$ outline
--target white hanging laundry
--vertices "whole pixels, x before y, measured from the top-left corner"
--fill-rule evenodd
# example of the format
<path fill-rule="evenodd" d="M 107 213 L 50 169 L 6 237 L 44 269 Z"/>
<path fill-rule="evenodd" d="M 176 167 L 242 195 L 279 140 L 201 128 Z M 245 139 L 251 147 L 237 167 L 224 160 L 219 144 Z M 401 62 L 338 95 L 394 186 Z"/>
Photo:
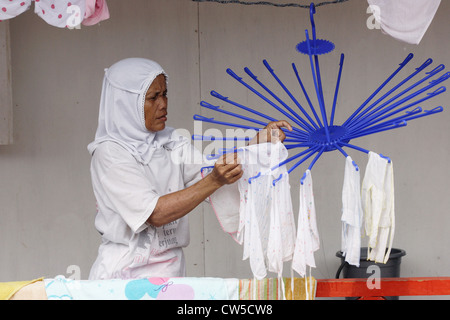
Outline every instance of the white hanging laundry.
<path fill-rule="evenodd" d="M 353 165 L 353 161 L 351 157 L 347 155 L 345 163 L 345 169 L 342 196 L 342 214 L 341 218 L 342 224 L 341 249 L 343 256 L 345 256 L 345 261 L 352 265 L 359 267 L 361 244 L 363 212 L 361 201 L 360 176 L 360 171 Z"/>
<path fill-rule="evenodd" d="M 282 262 L 292 258 L 295 236 L 295 222 L 292 211 L 292 205 L 289 182 L 286 166 L 276 166 L 287 158 L 288 153 L 286 147 L 280 142 L 275 143 L 265 143 L 252 145 L 238 149 L 238 155 L 244 172 L 242 178 L 226 189 L 216 191 L 210 198 L 210 202 L 223 229 L 231 235 L 237 242 L 243 246 L 243 260 L 249 259 L 252 272 L 256 279 L 263 279 L 267 274 L 267 270 L 281 274 L 282 270 Z M 278 178 L 281 173 L 283 177 L 273 185 L 273 181 Z M 238 214 L 235 213 L 236 203 L 239 204 Z"/>
<path fill-rule="evenodd" d="M 376 245 L 370 252 L 368 256 L 369 260 L 381 263 L 387 263 L 392 247 L 395 229 L 394 185 L 393 164 L 392 159 L 387 165 L 384 183 L 384 201 L 380 217 Z"/>
<path fill-rule="evenodd" d="M 255 278 L 259 280 L 264 278 L 267 274 L 266 258 L 270 224 L 270 186 L 273 179 L 269 174 L 261 174 L 261 176 L 254 180 L 249 184 L 248 203 L 247 210 L 245 214 L 245 226 L 243 248 L 243 260 L 249 259 L 251 269 Z"/>
<path fill-rule="evenodd" d="M 300 202 L 298 220 L 297 234 L 294 253 L 292 263 L 293 270 L 303 277 L 306 275 L 306 266 L 312 267 L 316 268 L 314 256 L 314 252 L 320 248 L 319 235 L 316 222 L 316 216 L 314 199 L 312 178 L 310 170 L 306 170 L 305 176 L 303 182 L 300 186 Z"/>
<path fill-rule="evenodd" d="M 363 182 L 361 195 L 364 214 L 365 226 L 365 231 L 368 238 L 368 259 L 375 262 L 386 263 L 388 259 L 393 240 L 395 225 L 394 196 L 393 163 L 373 152 L 369 152 L 369 157 Z M 388 246 L 389 230 L 390 234 L 389 244 Z M 386 253 L 386 246 L 388 249 Z"/>
<path fill-rule="evenodd" d="M 441 0 L 367 0 L 372 10 L 375 19 L 380 25 L 382 32 L 391 36 L 396 39 L 412 44 L 419 44 L 431 23 L 440 4 Z"/>
<path fill-rule="evenodd" d="M 237 234 L 237 239 L 243 243 L 243 260 L 249 259 L 252 272 L 256 279 L 263 279 L 267 274 L 267 269 L 273 270 L 269 266 L 278 264 L 272 260 L 277 258 L 276 256 L 268 255 L 269 237 L 273 240 L 281 237 L 282 229 L 271 229 L 271 215 L 279 215 L 279 211 L 271 212 L 272 208 L 272 194 L 277 199 L 279 195 L 278 189 L 284 186 L 288 180 L 278 181 L 275 186 L 271 183 L 282 173 L 286 173 L 286 166 L 281 166 L 273 170 L 271 169 L 287 158 L 287 150 L 281 142 L 275 144 L 267 143 L 253 145 L 243 148 L 242 152 L 243 162 L 241 159 L 244 174 L 238 183 L 241 195 L 240 219 L 239 230 Z M 278 231 L 279 235 L 274 235 L 274 231 Z M 291 195 L 284 195 L 284 200 Z M 282 247 L 283 243 L 277 243 Z"/>
<path fill-rule="evenodd" d="M 268 270 L 277 273 L 278 277 L 282 277 L 283 266 L 283 262 L 290 261 L 293 256 L 295 245 L 296 234 L 291 195 L 290 190 L 289 177 L 288 173 L 284 173 L 281 179 L 277 181 L 271 189 L 270 228 L 268 246 L 267 250 Z"/>
<path fill-rule="evenodd" d="M 365 233 L 369 237 L 368 242 L 368 247 L 373 249 L 376 245 L 378 231 L 378 227 L 380 219 L 384 198 L 384 181 L 386 173 L 387 160 L 373 152 L 369 152 L 368 156 L 368 160 L 362 186 L 362 191 L 361 195 L 364 214 Z"/>

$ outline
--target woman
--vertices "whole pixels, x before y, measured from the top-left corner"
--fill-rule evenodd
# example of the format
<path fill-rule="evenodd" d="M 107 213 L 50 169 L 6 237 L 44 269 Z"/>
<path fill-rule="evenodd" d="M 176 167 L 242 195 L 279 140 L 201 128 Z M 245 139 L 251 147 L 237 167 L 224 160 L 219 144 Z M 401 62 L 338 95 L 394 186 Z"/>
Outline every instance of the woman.
<path fill-rule="evenodd" d="M 238 163 L 236 154 L 225 155 L 216 162 L 213 171 L 202 179 L 200 172 L 201 165 L 191 162 L 192 155 L 199 153 L 186 138 L 176 134 L 173 128 L 166 127 L 167 115 L 167 76 L 159 64 L 150 60 L 139 58 L 129 58 L 116 63 L 105 71 L 100 105 L 98 126 L 94 141 L 87 148 L 92 155 L 91 168 L 92 183 L 98 209 L 95 225 L 102 237 L 97 259 L 92 267 L 89 279 L 97 279 L 159 277 L 177 277 L 185 275 L 185 262 L 182 248 L 189 244 L 188 213 L 222 186 L 236 182 L 242 175 L 242 168 Z M 268 135 L 258 136 L 259 142 L 268 140 L 273 129 L 284 137 L 279 127 L 284 126 L 291 127 L 284 120 L 268 124 Z"/>

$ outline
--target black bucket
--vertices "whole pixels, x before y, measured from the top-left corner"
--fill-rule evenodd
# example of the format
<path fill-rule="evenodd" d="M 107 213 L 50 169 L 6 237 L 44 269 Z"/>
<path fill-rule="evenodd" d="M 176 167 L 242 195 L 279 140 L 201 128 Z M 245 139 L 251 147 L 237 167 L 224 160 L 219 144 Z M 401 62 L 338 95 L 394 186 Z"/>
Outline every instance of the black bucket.
<path fill-rule="evenodd" d="M 337 280 L 340 276 L 342 271 L 343 278 L 368 278 L 373 274 L 366 269 L 373 265 L 378 266 L 380 271 L 380 278 L 387 278 L 400 277 L 400 266 L 402 257 L 406 255 L 405 250 L 392 248 L 389 257 L 389 259 L 386 264 L 380 263 L 376 263 L 373 261 L 367 261 L 367 248 L 361 248 L 360 263 L 359 268 L 353 265 L 349 265 L 345 260 L 345 258 L 340 250 L 335 255 L 341 259 L 341 264 L 336 274 Z M 398 300 L 400 297 L 384 297 L 388 300 Z M 351 300 L 358 299 L 354 297 L 349 297 L 345 299 Z"/>

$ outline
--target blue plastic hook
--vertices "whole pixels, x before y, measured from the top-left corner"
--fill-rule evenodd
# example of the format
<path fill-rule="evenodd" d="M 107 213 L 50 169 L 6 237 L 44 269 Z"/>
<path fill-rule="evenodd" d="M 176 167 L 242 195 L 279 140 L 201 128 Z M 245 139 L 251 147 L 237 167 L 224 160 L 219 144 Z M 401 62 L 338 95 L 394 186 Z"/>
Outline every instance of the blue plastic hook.
<path fill-rule="evenodd" d="M 391 159 L 389 157 L 385 156 L 384 155 L 380 153 L 379 156 L 382 158 L 386 159 L 388 162 L 389 163 L 391 163 Z"/>
<path fill-rule="evenodd" d="M 257 172 L 259 173 L 255 176 L 249 178 L 248 181 L 250 185 L 251 183 L 251 181 L 261 176 L 261 172 Z"/>
<path fill-rule="evenodd" d="M 279 177 L 273 180 L 272 184 L 274 187 L 276 183 L 280 180 L 281 180 L 281 179 L 283 176 L 283 174 L 280 174 Z"/>
<path fill-rule="evenodd" d="M 312 30 L 313 40 L 313 44 L 315 48 L 316 45 L 316 31 L 314 19 L 314 15 L 316 12 L 315 5 L 316 4 L 312 3 L 310 5 L 310 19 Z"/>

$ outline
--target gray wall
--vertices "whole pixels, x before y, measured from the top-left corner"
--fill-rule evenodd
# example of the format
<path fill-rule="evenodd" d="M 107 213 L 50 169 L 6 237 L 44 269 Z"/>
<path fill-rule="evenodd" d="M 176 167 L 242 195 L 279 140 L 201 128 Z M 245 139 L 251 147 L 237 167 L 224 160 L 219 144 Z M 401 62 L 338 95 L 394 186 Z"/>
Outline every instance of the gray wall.
<path fill-rule="evenodd" d="M 219 103 L 208 94 L 212 88 L 246 105 L 253 106 L 278 117 L 267 104 L 259 100 L 225 73 L 228 66 L 242 75 L 244 66 L 248 67 L 264 81 L 271 84 L 261 60 L 267 59 L 280 77 L 306 106 L 290 66 L 292 61 L 298 65 L 309 93 L 313 96 L 313 87 L 307 57 L 295 51 L 295 45 L 304 39 L 304 29 L 310 29 L 308 10 L 301 9 L 197 3 L 187 0 L 108 0 L 111 18 L 97 25 L 76 30 L 62 30 L 48 25 L 30 10 L 10 21 L 14 119 L 14 144 L 0 147 L 0 281 L 23 280 L 42 276 L 71 275 L 71 264 L 79 267 L 82 279 L 87 278 L 90 267 L 95 258 L 100 238 L 94 227 L 95 202 L 90 182 L 88 144 L 93 139 L 96 127 L 103 69 L 124 57 L 139 56 L 157 60 L 169 73 L 169 125 L 194 131 L 192 115 L 196 113 L 228 120 L 200 107 L 200 100 Z M 390 156 L 394 163 L 397 225 L 394 246 L 406 250 L 402 265 L 402 276 L 447 276 L 450 265 L 448 252 L 450 219 L 449 170 L 450 147 L 448 125 L 450 114 L 447 110 L 439 115 L 414 121 L 404 128 L 355 140 L 356 145 Z M 437 63 L 449 64 L 450 2 L 443 1 L 435 18 L 420 45 L 408 45 L 367 27 L 367 1 L 353 0 L 343 4 L 319 7 L 315 16 L 318 36 L 336 43 L 336 50 L 320 59 L 326 100 L 332 102 L 340 53 L 345 53 L 346 57 L 335 122 L 341 123 L 390 75 L 410 52 L 416 54 L 403 76 L 430 57 Z M 191 213 L 191 245 L 186 250 L 189 276 L 251 277 L 248 261 L 241 261 L 242 249 L 227 235 L 222 232 L 210 207 L 205 203 Z M 338 151 L 324 155 L 313 168 L 313 178 L 321 248 L 316 254 L 317 267 L 312 274 L 318 278 L 333 278 L 339 265 L 335 252 L 340 249 L 340 216 L 344 158 Z M 298 209 L 298 182 L 307 165 L 303 165 L 291 176 L 294 207 Z M 368 157 L 361 152 L 348 150 L 363 172 Z M 423 107 L 448 106 L 448 95 L 442 95 Z M 290 266 L 285 263 L 286 275 Z M 204 124 L 203 129 L 212 128 Z"/>

